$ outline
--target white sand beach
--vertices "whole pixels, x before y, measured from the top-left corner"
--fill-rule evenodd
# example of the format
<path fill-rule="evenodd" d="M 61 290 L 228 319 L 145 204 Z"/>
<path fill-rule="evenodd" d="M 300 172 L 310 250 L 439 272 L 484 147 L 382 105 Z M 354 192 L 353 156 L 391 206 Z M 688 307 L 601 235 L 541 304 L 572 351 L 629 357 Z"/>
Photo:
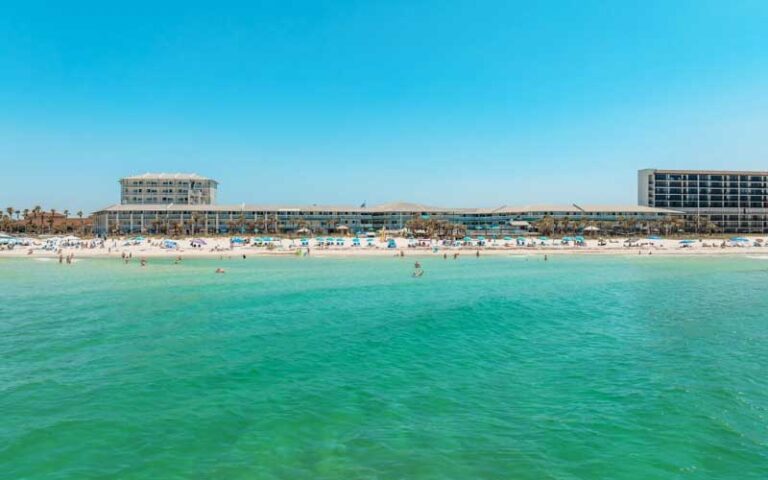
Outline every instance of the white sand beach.
<path fill-rule="evenodd" d="M 541 240 L 537 237 L 521 237 L 512 239 L 444 241 L 398 237 L 383 239 L 350 238 L 296 239 L 272 238 L 266 242 L 243 237 L 242 242 L 229 237 L 166 238 L 158 237 L 131 237 L 111 238 L 105 241 L 87 238 L 53 242 L 48 239 L 27 239 L 28 245 L 0 246 L 0 258 L 18 257 L 33 258 L 65 258 L 70 255 L 74 258 L 95 258 L 99 257 L 123 259 L 195 257 L 264 256 L 314 256 L 325 257 L 346 256 L 421 256 L 534 255 L 664 255 L 686 256 L 750 254 L 768 254 L 768 245 L 760 236 L 745 236 L 736 241 L 731 238 L 669 238 L 629 239 L 625 238 L 587 239 L 577 242 L 570 237 Z"/>

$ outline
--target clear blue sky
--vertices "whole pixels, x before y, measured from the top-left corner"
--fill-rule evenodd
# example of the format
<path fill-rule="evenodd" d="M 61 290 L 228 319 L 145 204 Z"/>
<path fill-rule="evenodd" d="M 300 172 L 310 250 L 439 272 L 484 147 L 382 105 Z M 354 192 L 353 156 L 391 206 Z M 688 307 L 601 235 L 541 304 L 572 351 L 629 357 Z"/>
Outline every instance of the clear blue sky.
<path fill-rule="evenodd" d="M 207 2 L 2 2 L 0 13 L 0 208 L 42 206 L 89 211 L 118 201 L 118 177 L 148 171 L 194 171 L 220 180 L 220 203 L 371 203 L 404 200 L 451 206 L 485 206 L 550 202 L 635 203 L 636 170 L 644 167 L 768 169 L 768 2 L 764 1 L 424 1 L 279 1 Z"/>

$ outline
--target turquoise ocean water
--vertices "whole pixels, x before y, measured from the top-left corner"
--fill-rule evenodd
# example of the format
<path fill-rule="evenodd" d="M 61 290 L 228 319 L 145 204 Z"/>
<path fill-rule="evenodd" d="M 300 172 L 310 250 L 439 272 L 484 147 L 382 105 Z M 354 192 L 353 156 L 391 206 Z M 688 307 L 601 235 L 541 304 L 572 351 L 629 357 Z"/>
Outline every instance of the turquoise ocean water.
<path fill-rule="evenodd" d="M 0 478 L 251 479 L 545 479 L 768 478 L 768 258 L 555 257 L 546 263 L 537 258 L 423 259 L 424 277 L 411 279 L 413 257 L 357 259 L 281 258 L 170 261 L 153 260 L 146 269 L 112 260 L 83 260 L 71 266 L 25 259 L 0 261 Z M 226 275 L 212 274 L 219 265 L 226 267 Z"/>

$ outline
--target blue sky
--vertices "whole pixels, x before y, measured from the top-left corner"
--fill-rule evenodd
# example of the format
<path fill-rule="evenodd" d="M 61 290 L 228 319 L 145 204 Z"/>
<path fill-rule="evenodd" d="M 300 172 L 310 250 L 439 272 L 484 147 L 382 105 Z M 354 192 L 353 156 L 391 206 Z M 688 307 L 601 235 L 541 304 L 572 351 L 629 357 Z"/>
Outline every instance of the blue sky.
<path fill-rule="evenodd" d="M 4 2 L 0 7 L 0 206 L 92 210 L 118 201 L 118 177 L 148 171 L 194 171 L 220 180 L 220 203 L 374 203 L 404 200 L 451 206 L 571 202 L 635 203 L 636 170 L 643 167 L 768 169 L 768 2 L 762 1 L 415 1 L 292 1 L 211 3 L 198 2 Z"/>

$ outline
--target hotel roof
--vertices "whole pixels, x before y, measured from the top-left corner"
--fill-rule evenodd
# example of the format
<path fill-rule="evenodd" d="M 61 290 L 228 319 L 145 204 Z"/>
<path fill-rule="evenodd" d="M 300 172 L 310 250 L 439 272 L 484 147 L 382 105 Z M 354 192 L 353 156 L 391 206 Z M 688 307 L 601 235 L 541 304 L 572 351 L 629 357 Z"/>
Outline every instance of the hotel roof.
<path fill-rule="evenodd" d="M 118 204 L 103 208 L 100 212 L 184 211 L 199 212 L 238 212 L 242 211 L 275 212 L 288 212 L 292 211 L 315 212 L 386 213 L 391 212 L 409 214 L 423 213 L 492 214 L 523 214 L 532 212 L 543 213 L 551 212 L 566 213 L 594 213 L 609 212 L 642 213 L 682 213 L 678 211 L 647 206 L 629 205 L 579 205 L 571 204 L 512 206 L 504 206 L 489 208 L 460 208 L 428 206 L 421 204 L 402 202 L 395 202 L 368 207 L 345 205 L 281 205 L 259 204 L 203 205 L 173 204 Z"/>
<path fill-rule="evenodd" d="M 641 169 L 640 172 L 649 172 L 671 174 L 692 174 L 715 175 L 745 175 L 768 176 L 768 171 L 748 171 L 726 170 L 706 170 L 684 169 L 663 169 L 649 168 L 647 169 Z"/>
<path fill-rule="evenodd" d="M 122 177 L 121 180 L 128 180 L 151 179 L 183 179 L 206 180 L 211 180 L 210 178 L 204 177 L 195 173 L 148 173 L 150 172 L 138 175 Z"/>

